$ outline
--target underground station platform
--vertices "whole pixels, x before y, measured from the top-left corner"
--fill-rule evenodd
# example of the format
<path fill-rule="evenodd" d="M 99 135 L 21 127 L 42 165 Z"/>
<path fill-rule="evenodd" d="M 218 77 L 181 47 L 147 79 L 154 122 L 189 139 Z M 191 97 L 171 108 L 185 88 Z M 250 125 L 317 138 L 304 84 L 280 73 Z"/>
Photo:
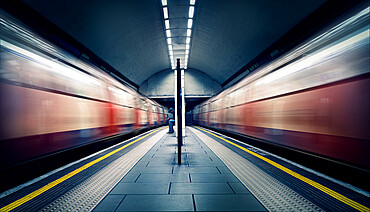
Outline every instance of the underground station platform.
<path fill-rule="evenodd" d="M 168 128 L 164 127 L 152 130 L 118 144 L 60 168 L 22 185 L 1 194 L 0 199 L 0 211 L 162 211 L 369 211 L 369 193 L 309 169 L 285 159 L 204 128 L 194 126 L 186 128 L 181 150 L 181 164 L 178 164 L 178 147 L 176 135 L 167 133 Z"/>

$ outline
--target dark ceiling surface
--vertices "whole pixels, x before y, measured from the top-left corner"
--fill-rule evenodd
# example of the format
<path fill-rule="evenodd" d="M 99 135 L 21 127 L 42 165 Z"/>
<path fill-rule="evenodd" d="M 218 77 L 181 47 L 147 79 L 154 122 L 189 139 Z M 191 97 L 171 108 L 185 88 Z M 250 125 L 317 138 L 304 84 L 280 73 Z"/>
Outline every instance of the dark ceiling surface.
<path fill-rule="evenodd" d="M 161 0 L 92 0 L 88 1 L 76 0 L 22 0 L 28 5 L 78 41 L 128 78 L 138 85 L 156 73 L 171 68 L 167 47 Z M 202 71 L 221 84 L 259 54 L 267 48 L 325 2 L 324 0 L 260 0 L 256 1 L 248 0 L 197 0 L 195 6 L 192 40 L 189 58 L 188 67 Z M 173 1 L 177 4 L 189 4 L 188 1 L 168 0 L 169 4 Z"/>

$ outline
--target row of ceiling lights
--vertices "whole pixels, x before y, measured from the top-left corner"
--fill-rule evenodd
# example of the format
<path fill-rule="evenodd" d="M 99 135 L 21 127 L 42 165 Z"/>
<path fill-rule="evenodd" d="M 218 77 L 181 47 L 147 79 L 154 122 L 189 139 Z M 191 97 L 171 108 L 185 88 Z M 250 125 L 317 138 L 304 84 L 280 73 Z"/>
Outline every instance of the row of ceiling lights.
<path fill-rule="evenodd" d="M 176 69 L 176 64 L 174 58 L 173 48 L 172 41 L 173 36 L 172 38 L 170 27 L 170 22 L 168 13 L 167 0 L 161 0 L 162 2 L 164 18 L 165 22 L 165 26 L 167 42 L 170 58 L 172 69 Z M 188 69 L 187 68 L 188 60 L 189 56 L 190 46 L 192 30 L 193 23 L 194 11 L 195 0 L 190 0 L 190 4 L 189 9 L 187 24 L 186 38 L 185 47 L 185 52 L 184 59 L 185 57 L 184 66 L 180 68 Z"/>

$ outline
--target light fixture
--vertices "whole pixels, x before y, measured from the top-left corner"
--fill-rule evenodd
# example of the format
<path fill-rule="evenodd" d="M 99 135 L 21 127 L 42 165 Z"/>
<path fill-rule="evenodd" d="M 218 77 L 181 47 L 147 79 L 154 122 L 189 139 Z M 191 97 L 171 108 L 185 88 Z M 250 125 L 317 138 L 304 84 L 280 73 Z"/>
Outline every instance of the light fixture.
<path fill-rule="evenodd" d="M 188 19 L 187 29 L 188 28 L 192 28 L 193 23 L 193 19 Z"/>
<path fill-rule="evenodd" d="M 194 12 L 194 6 L 190 6 L 189 9 L 189 18 L 193 18 Z"/>
<path fill-rule="evenodd" d="M 187 29 L 187 36 L 190 37 L 191 35 L 191 29 Z"/>
<path fill-rule="evenodd" d="M 175 26 L 172 18 L 169 17 L 169 7 L 172 7 L 172 5 L 168 6 L 168 0 L 161 0 L 163 12 L 164 20 L 163 18 L 164 23 L 165 29 L 164 29 L 167 41 L 169 56 L 170 62 L 172 69 L 176 69 L 176 58 L 181 58 L 182 60 L 180 66 L 183 69 L 187 69 L 189 59 L 190 47 L 191 40 L 193 36 L 193 19 L 195 11 L 195 6 L 196 0 L 191 0 L 187 1 L 191 4 L 188 4 L 189 7 L 188 18 L 183 19 L 186 21 L 187 19 L 187 26 L 178 26 L 175 22 Z M 176 42 L 178 40 L 172 40 L 172 38 L 178 34 L 174 35 L 171 34 L 171 30 L 174 26 L 178 30 L 182 30 L 180 34 L 184 34 L 186 29 L 186 35 L 185 44 L 184 44 L 180 44 Z M 174 49 L 176 49 L 176 55 L 174 55 Z M 170 25 L 170 18 L 172 23 Z M 184 50 L 184 46 L 185 45 L 185 52 Z"/>
<path fill-rule="evenodd" d="M 163 7 L 164 18 L 167 19 L 168 19 L 168 11 L 167 7 Z M 190 15 L 190 10 L 189 13 Z"/>
<path fill-rule="evenodd" d="M 166 30 L 166 34 L 168 38 L 171 37 L 171 33 L 170 30 Z"/>
<path fill-rule="evenodd" d="M 190 44 L 190 37 L 187 37 L 186 40 L 186 44 Z"/>
<path fill-rule="evenodd" d="M 169 20 L 165 20 L 165 28 L 168 29 L 170 28 L 170 25 Z"/>

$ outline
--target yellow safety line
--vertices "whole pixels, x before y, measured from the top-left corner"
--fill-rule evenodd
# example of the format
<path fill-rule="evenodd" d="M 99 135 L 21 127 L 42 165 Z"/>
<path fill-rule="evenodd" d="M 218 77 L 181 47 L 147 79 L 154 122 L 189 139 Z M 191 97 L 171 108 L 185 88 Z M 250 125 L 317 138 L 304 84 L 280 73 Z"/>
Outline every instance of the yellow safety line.
<path fill-rule="evenodd" d="M 8 205 L 7 205 L 0 209 L 1 212 L 7 212 L 12 210 L 29 201 L 46 191 L 63 182 L 84 170 L 105 159 L 122 150 L 129 146 L 146 137 L 158 131 L 163 129 L 165 127 L 162 127 L 139 138 L 115 150 L 91 162 L 90 162 L 83 166 L 67 174 L 35 191 L 27 195 L 20 199 L 19 199 Z"/>
<path fill-rule="evenodd" d="M 367 207 L 348 198 L 320 184 L 301 175 L 275 162 L 262 156 L 243 147 L 219 136 L 215 134 L 200 128 L 193 126 L 196 128 L 214 136 L 222 140 L 223 140 L 232 145 L 266 162 L 302 181 L 316 188 L 325 193 L 346 204 L 360 211 L 370 211 L 370 209 Z"/>

